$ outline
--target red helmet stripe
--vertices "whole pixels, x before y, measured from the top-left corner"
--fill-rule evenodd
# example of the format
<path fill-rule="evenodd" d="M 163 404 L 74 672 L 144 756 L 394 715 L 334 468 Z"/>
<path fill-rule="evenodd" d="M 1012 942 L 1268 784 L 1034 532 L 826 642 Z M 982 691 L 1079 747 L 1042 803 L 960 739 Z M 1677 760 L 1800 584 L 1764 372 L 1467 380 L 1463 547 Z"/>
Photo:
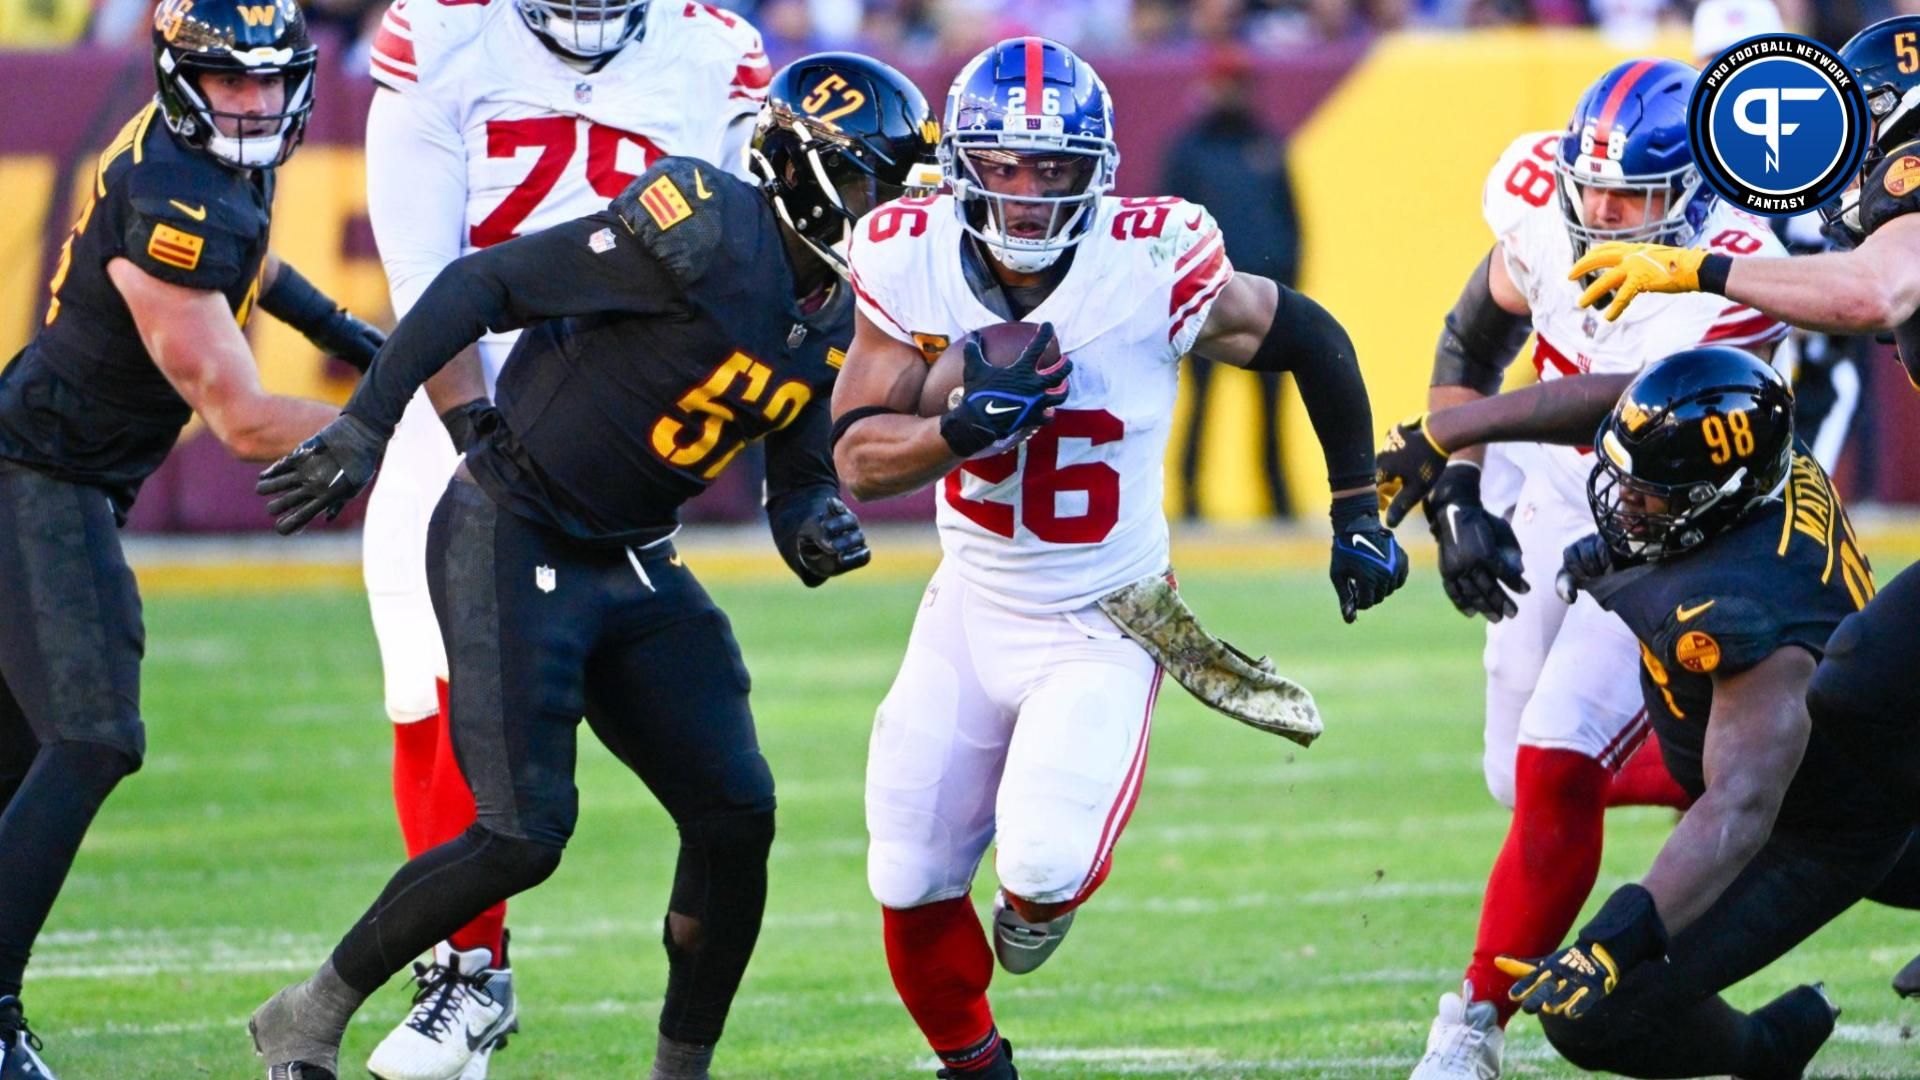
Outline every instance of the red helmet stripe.
<path fill-rule="evenodd" d="M 1023 40 L 1027 110 L 1038 112 L 1043 93 L 1043 46 L 1042 39 L 1030 36 Z"/>
<path fill-rule="evenodd" d="M 1649 69 L 1655 66 L 1659 61 L 1651 59 L 1638 62 L 1625 73 L 1612 89 L 1604 103 L 1596 124 L 1594 143 L 1597 154 L 1605 155 L 1603 148 L 1609 143 L 1613 124 L 1620 108 L 1631 89 Z"/>

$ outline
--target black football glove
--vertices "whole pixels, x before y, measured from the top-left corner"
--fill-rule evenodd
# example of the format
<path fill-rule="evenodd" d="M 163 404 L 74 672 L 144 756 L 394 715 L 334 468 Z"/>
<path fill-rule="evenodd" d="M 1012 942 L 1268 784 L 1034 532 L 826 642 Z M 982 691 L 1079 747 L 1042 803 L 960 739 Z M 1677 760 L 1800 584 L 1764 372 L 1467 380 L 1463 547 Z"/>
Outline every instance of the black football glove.
<path fill-rule="evenodd" d="M 795 535 L 796 556 L 799 563 L 811 577 L 802 578 L 809 587 L 817 586 L 826 579 L 855 570 L 870 563 L 871 553 L 858 518 L 838 497 L 830 497 L 821 504 L 816 512 L 802 523 Z"/>
<path fill-rule="evenodd" d="M 363 374 L 367 371 L 386 338 L 386 333 L 343 309 L 336 308 L 331 317 L 308 329 L 305 334 L 309 341 L 323 352 L 338 358 Z"/>
<path fill-rule="evenodd" d="M 1039 359 L 1055 339 L 1053 324 L 1046 322 L 1014 363 L 1001 369 L 987 363 L 977 334 L 968 334 L 965 344 L 961 402 L 941 417 L 940 433 L 955 455 L 965 459 L 1014 447 L 1052 419 L 1053 409 L 1067 401 L 1067 378 L 1074 365 L 1064 356 L 1046 371 L 1036 369 Z"/>
<path fill-rule="evenodd" d="M 1447 463 L 1448 453 L 1431 440 L 1425 431 L 1426 413 L 1395 424 L 1388 432 L 1385 445 L 1375 454 L 1376 473 L 1375 484 L 1379 499 L 1379 506 L 1389 527 L 1397 526 L 1413 508 L 1423 500 L 1439 478 Z"/>
<path fill-rule="evenodd" d="M 1577 1019 L 1615 989 L 1621 976 L 1640 963 L 1661 959 L 1667 949 L 1667 934 L 1650 893 L 1638 883 L 1629 883 L 1614 892 L 1596 915 L 1580 932 L 1575 943 L 1549 956 L 1526 960 L 1503 956 L 1496 957 L 1497 968 L 1516 979 L 1508 994 L 1527 1013 Z"/>
<path fill-rule="evenodd" d="M 1621 560 L 1596 532 L 1567 545 L 1563 552 L 1563 566 L 1556 576 L 1555 587 L 1557 594 L 1564 603 L 1573 604 L 1581 590 L 1589 590 L 1593 582 L 1620 567 Z"/>
<path fill-rule="evenodd" d="M 494 405 L 486 398 L 476 398 L 439 414 L 439 418 L 448 433 L 457 453 L 465 454 L 478 439 L 492 431 L 500 422 L 500 415 Z"/>
<path fill-rule="evenodd" d="M 1480 467 L 1472 463 L 1456 462 L 1446 467 L 1428 495 L 1425 512 L 1439 549 L 1439 567 L 1446 596 L 1463 615 L 1482 615 L 1494 623 L 1516 614 L 1518 609 L 1507 589 L 1523 594 L 1531 590 L 1524 578 L 1520 545 L 1508 521 L 1485 510 L 1480 499 Z"/>
<path fill-rule="evenodd" d="M 329 521 L 373 478 L 384 451 L 385 440 L 357 418 L 344 414 L 261 473 L 255 493 L 269 498 L 267 511 L 276 518 L 274 527 L 281 535 L 293 535 L 323 511 Z"/>
<path fill-rule="evenodd" d="M 1391 531 L 1381 524 L 1378 515 L 1376 494 L 1369 492 L 1336 498 L 1332 506 L 1333 538 L 1330 577 L 1340 599 L 1342 616 L 1347 623 L 1354 623 L 1358 612 L 1382 602 L 1407 580 L 1410 568 L 1406 554 L 1397 544 Z"/>

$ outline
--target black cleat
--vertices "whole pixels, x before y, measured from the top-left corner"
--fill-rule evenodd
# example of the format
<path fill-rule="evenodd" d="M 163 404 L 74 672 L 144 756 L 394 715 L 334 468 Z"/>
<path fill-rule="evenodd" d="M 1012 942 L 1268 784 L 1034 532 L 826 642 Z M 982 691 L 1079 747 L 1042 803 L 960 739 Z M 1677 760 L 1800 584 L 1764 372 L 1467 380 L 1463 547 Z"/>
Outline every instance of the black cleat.
<path fill-rule="evenodd" d="M 1902 998 L 1920 997 L 1920 956 L 1916 957 L 1910 961 L 1893 977 L 1892 988 Z"/>
<path fill-rule="evenodd" d="M 39 1055 L 43 1043 L 29 1028 L 19 998 L 9 995 L 0 998 L 0 1080 L 55 1080 L 54 1074 Z"/>

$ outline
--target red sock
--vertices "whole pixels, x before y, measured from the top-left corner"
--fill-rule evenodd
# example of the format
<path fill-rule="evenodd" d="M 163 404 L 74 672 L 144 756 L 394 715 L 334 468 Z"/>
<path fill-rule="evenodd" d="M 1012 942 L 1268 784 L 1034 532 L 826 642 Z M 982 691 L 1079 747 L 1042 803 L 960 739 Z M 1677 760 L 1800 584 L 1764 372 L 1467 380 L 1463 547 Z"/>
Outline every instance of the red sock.
<path fill-rule="evenodd" d="M 476 816 L 473 794 L 461 771 L 451 743 L 450 724 L 439 724 L 439 739 L 428 800 L 430 805 L 429 847 L 445 843 L 457 837 L 473 824 Z M 502 959 L 506 906 L 504 901 L 491 907 L 448 938 L 454 948 L 464 951 L 480 947 L 489 948 L 496 964 Z M 450 717 L 448 683 L 441 679 L 438 689 L 442 717 Z"/>
<path fill-rule="evenodd" d="M 1535 957 L 1561 948 L 1595 882 L 1600 864 L 1608 770 L 1596 760 L 1578 752 L 1521 746 L 1517 754 L 1516 801 L 1508 836 L 1493 867 L 1484 898 L 1473 961 L 1467 973 L 1475 999 L 1494 1002 L 1503 1025 L 1517 1008 L 1506 996 L 1513 980 L 1494 965 L 1495 956 Z"/>
<path fill-rule="evenodd" d="M 1656 737 L 1649 736 L 1627 760 L 1611 780 L 1606 797 L 1606 806 L 1662 806 L 1684 811 L 1691 805 L 1692 799 L 1667 770 Z"/>
<path fill-rule="evenodd" d="M 993 1031 L 994 1023 L 986 995 L 993 971 L 993 958 L 985 933 L 968 897 L 964 896 L 905 910 L 883 908 L 884 939 L 889 966 L 898 994 L 936 1054 L 958 1054 L 981 1043 Z"/>
<path fill-rule="evenodd" d="M 394 724 L 393 797 L 407 855 L 410 859 L 437 845 L 428 838 L 433 834 L 431 802 L 430 798 L 434 768 L 440 744 L 445 739 L 444 720 L 440 713 L 416 721 Z"/>

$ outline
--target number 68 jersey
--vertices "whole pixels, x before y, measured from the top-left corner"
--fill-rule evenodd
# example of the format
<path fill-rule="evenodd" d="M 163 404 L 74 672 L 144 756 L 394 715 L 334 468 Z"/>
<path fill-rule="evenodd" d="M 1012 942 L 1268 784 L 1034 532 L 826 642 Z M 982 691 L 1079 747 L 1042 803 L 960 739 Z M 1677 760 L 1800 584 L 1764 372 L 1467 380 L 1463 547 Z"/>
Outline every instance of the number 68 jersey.
<path fill-rule="evenodd" d="M 1068 397 L 1053 421 L 1013 451 L 965 462 L 939 484 L 936 518 L 945 557 L 970 584 L 1012 609 L 1039 615 L 1077 610 L 1119 586 L 1169 566 L 1168 528 L 1162 510 L 1164 459 L 1177 387 L 1177 361 L 1192 347 L 1215 301 L 1234 274 L 1215 222 L 1203 207 L 1177 198 L 1106 199 L 1055 290 L 1023 321 L 1054 324 L 1063 353 L 1073 360 Z M 971 331 L 1006 320 L 983 303 L 969 284 L 961 256 L 966 237 L 950 195 L 890 202 L 861 219 L 849 250 L 856 301 L 870 323 L 932 360 Z"/>

